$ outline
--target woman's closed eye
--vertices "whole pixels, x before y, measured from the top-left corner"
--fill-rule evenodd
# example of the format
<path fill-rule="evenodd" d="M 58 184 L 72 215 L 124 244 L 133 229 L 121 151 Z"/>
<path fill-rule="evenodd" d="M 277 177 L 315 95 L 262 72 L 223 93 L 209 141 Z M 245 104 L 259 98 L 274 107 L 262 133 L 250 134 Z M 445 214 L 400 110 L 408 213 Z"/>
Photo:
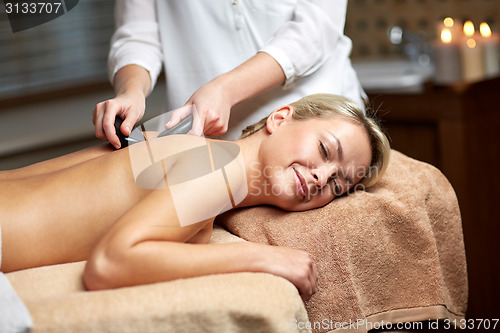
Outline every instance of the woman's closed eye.
<path fill-rule="evenodd" d="M 330 178 L 333 184 L 333 195 L 335 196 L 339 196 L 341 194 L 339 185 L 338 184 L 336 178 L 338 177 L 334 176 L 331 176 Z"/>
<path fill-rule="evenodd" d="M 328 160 L 328 151 L 325 146 L 321 141 L 320 143 L 320 150 L 323 157 L 327 160 Z"/>
<path fill-rule="evenodd" d="M 340 195 L 340 188 L 338 184 L 336 178 L 338 178 L 334 175 L 333 174 L 330 178 L 333 184 L 332 191 L 334 196 L 336 196 Z M 324 144 L 320 141 L 319 149 L 321 154 L 324 158 L 326 160 L 328 160 L 329 157 L 328 150 Z"/>

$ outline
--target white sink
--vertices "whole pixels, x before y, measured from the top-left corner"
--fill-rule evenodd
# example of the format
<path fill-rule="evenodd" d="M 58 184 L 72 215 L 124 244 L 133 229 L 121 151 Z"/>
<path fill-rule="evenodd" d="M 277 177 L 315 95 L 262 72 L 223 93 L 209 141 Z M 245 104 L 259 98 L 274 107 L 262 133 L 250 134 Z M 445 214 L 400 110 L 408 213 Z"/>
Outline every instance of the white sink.
<path fill-rule="evenodd" d="M 371 60 L 353 61 L 353 66 L 357 73 L 359 79 L 365 91 L 369 93 L 384 92 L 421 92 L 424 87 L 424 83 L 430 79 L 433 74 L 433 70 L 432 66 L 421 66 L 414 64 L 407 60 L 394 59 L 396 60 Z"/>

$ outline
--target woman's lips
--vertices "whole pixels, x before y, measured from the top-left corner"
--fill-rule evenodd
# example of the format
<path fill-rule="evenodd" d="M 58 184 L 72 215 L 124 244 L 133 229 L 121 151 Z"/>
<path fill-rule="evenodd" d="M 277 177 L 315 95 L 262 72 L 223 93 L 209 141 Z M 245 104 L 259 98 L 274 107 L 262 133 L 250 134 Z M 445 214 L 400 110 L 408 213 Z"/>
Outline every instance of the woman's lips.
<path fill-rule="evenodd" d="M 295 173 L 296 177 L 296 179 L 295 180 L 298 192 L 302 198 L 303 199 L 307 198 L 308 194 L 308 189 L 306 185 L 305 179 L 294 167 L 293 169 Z"/>

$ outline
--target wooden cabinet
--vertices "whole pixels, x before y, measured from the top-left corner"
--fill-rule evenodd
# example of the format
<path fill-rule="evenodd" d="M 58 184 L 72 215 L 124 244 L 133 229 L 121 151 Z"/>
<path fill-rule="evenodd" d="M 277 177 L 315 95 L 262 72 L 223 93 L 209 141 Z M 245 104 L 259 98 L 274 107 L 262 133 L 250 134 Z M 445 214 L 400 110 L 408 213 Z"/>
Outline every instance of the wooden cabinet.
<path fill-rule="evenodd" d="M 441 170 L 453 186 L 457 194 L 461 210 L 469 278 L 469 297 L 468 318 L 498 318 L 500 307 L 500 143 L 500 77 L 472 84 L 460 84 L 448 87 L 427 86 L 424 92 L 417 94 L 370 94 L 370 103 L 373 108 L 378 109 L 378 114 L 391 140 L 392 147 L 412 157 L 432 164 Z"/>

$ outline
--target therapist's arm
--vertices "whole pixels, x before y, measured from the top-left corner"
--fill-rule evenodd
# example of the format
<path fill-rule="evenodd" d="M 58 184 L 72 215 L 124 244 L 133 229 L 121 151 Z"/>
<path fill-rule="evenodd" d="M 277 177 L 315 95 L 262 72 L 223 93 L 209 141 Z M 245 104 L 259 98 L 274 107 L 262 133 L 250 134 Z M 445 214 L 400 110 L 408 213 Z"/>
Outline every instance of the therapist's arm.
<path fill-rule="evenodd" d="M 151 79 L 148 71 L 142 67 L 137 65 L 127 65 L 119 70 L 115 75 L 113 84 L 116 94 L 115 98 L 104 101 L 97 104 L 93 112 L 93 120 L 96 136 L 101 139 L 108 140 L 116 149 L 120 148 L 120 142 L 115 132 L 114 124 L 116 115 L 125 120 L 121 126 L 121 132 L 126 136 L 130 135 L 131 130 L 137 121 L 143 117 L 145 110 L 145 99 L 151 88 Z"/>
<path fill-rule="evenodd" d="M 97 105 L 93 113 L 93 118 L 96 136 L 113 144 L 117 149 L 121 146 L 114 129 L 114 118 L 117 114 L 124 119 L 121 129 L 122 134 L 128 135 L 136 122 L 142 118 L 145 110 L 145 98 L 151 91 L 161 70 L 163 57 L 156 13 L 155 0 L 116 0 L 115 5 L 115 21 L 116 29 L 112 37 L 108 60 L 108 76 L 115 89 L 116 94 L 114 98 Z"/>
<path fill-rule="evenodd" d="M 279 85 L 289 85 L 299 78 L 310 75 L 319 69 L 332 54 L 340 42 L 347 43 L 344 39 L 343 34 L 347 4 L 347 0 L 299 0 L 294 12 L 293 19 L 283 24 L 255 56 L 233 70 L 218 77 L 201 88 L 192 95 L 186 104 L 195 104 L 201 121 L 194 124 L 195 134 L 218 135 L 226 132 L 230 114 L 230 108 L 240 102 L 258 95 L 266 90 Z M 178 117 L 174 117 L 171 122 L 176 123 Z M 179 117 L 185 116 L 178 112 Z"/>
<path fill-rule="evenodd" d="M 227 94 L 228 101 L 233 105 L 237 104 L 253 97 L 269 89 L 283 84 L 285 80 L 285 75 L 281 67 L 275 59 L 266 53 L 260 52 L 242 64 L 231 71 L 220 76 L 214 80 L 214 83 L 219 82 L 224 88 Z"/>
<path fill-rule="evenodd" d="M 199 121 L 195 122 L 193 126 L 193 132 L 200 135 L 203 134 L 213 136 L 224 134 L 227 130 L 230 113 L 232 107 L 242 102 L 260 94 L 267 90 L 284 84 L 286 77 L 279 63 L 272 57 L 266 53 L 260 52 L 232 70 L 217 77 L 197 90 L 190 98 L 185 105 L 195 104 Z M 172 115 L 170 124 L 176 124 L 183 114 Z"/>

